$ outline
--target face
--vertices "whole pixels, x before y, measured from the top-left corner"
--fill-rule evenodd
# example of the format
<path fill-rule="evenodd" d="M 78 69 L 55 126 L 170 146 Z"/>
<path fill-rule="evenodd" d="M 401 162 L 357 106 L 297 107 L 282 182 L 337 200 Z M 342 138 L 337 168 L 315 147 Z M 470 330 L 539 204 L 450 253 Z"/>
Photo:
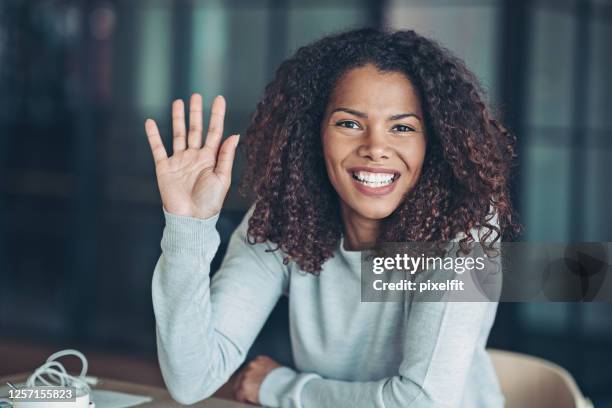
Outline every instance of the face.
<path fill-rule="evenodd" d="M 401 203 L 406 193 L 414 187 L 420 175 L 426 151 L 426 136 L 422 110 L 417 91 L 405 75 L 398 72 L 381 73 L 371 64 L 348 71 L 339 80 L 330 98 L 322 124 L 322 142 L 326 166 L 329 178 L 340 198 L 343 211 L 369 219 L 380 220 L 390 215 Z"/>

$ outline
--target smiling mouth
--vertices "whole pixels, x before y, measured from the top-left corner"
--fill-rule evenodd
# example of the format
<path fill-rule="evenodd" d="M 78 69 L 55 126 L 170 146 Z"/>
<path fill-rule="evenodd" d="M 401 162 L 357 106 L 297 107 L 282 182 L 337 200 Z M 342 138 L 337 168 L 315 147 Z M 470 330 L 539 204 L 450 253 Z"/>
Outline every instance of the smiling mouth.
<path fill-rule="evenodd" d="M 400 176 L 399 173 L 373 172 L 359 170 L 351 172 L 352 178 L 362 185 L 372 188 L 379 188 L 388 186 L 395 182 Z"/>

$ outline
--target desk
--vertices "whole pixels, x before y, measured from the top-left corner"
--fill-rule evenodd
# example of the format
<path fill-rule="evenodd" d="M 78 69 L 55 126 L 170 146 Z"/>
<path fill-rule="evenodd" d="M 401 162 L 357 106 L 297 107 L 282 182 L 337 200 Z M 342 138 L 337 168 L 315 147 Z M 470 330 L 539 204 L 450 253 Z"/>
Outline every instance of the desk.
<path fill-rule="evenodd" d="M 146 395 L 153 398 L 152 402 L 140 405 L 137 407 L 150 408 L 166 408 L 185 407 L 172 400 L 166 389 L 146 385 L 100 378 L 98 384 L 92 388 L 142 395 Z M 228 400 L 216 398 L 210 398 L 202 402 L 189 406 L 196 408 L 253 408 L 253 405 L 248 405 Z M 7 381 L 14 383 L 22 383 L 27 379 L 28 374 L 18 374 L 0 378 L 0 384 L 5 385 Z"/>

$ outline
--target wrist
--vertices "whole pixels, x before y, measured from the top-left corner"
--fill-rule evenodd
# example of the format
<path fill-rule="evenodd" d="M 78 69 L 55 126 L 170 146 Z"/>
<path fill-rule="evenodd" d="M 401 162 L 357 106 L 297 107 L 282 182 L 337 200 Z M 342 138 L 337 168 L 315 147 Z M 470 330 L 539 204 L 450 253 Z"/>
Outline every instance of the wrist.
<path fill-rule="evenodd" d="M 220 213 L 220 208 L 218 209 L 214 209 L 202 211 L 197 210 L 193 211 L 192 215 L 191 216 L 198 219 L 203 220 L 207 220 L 214 217 L 218 216 Z"/>
<path fill-rule="evenodd" d="M 176 207 L 163 205 L 163 209 L 164 213 L 176 216 L 191 218 L 202 220 L 208 220 L 220 214 L 220 208 L 216 208 L 201 210 L 194 206 L 186 207 Z"/>

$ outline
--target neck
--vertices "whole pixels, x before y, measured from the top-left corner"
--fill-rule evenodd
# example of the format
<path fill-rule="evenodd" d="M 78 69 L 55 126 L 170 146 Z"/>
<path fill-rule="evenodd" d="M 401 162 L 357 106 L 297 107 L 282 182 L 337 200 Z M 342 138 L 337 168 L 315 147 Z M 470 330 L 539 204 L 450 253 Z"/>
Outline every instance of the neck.
<path fill-rule="evenodd" d="M 355 251 L 371 248 L 376 242 L 379 232 L 380 225 L 379 221 L 366 218 L 357 213 L 346 205 L 341 205 L 341 216 L 343 221 L 345 234 L 344 245 L 344 250 Z"/>

